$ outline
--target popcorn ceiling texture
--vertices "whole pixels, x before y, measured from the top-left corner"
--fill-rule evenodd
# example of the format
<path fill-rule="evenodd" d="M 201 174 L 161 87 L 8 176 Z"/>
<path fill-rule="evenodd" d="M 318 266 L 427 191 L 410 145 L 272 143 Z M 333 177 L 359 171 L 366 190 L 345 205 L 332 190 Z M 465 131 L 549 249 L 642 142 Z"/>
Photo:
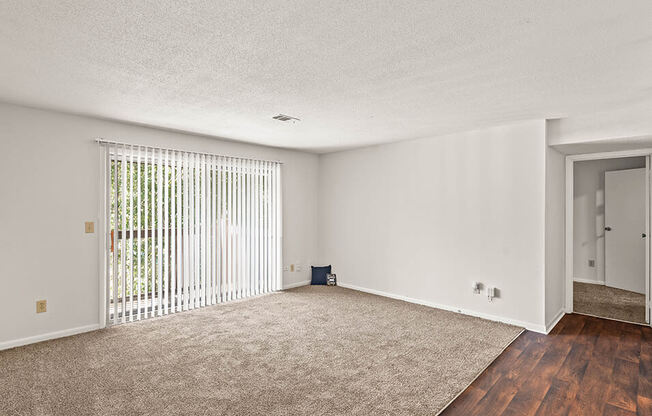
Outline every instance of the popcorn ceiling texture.
<path fill-rule="evenodd" d="M 437 135 L 523 120 L 564 117 L 629 105 L 649 97 L 652 84 L 652 2 L 646 0 L 551 0 L 457 1 L 387 0 L 279 1 L 241 0 L 147 1 L 7 0 L 0 2 L 0 100 L 264 144 L 323 152 L 377 143 Z M 302 119 L 295 124 L 271 120 L 279 112 Z"/>
<path fill-rule="evenodd" d="M 388 415 L 435 415 L 470 383 L 522 330 L 517 327 L 337 287 L 305 286 L 300 288 L 243 301 L 228 303 L 4 351 L 0 351 L 0 415 Z"/>

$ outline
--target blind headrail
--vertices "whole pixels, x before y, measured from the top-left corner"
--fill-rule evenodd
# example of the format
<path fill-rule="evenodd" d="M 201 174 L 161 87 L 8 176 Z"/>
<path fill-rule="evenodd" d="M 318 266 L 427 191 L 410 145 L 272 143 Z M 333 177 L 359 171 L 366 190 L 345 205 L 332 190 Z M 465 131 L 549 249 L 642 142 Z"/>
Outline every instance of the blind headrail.
<path fill-rule="evenodd" d="M 159 150 L 163 150 L 181 152 L 186 153 L 229 158 L 233 159 L 255 161 L 282 164 L 284 163 L 282 161 L 274 160 L 268 160 L 249 157 L 243 157 L 228 155 L 206 152 L 202 152 L 183 149 L 145 145 L 108 140 L 101 138 L 96 138 L 95 141 L 99 144 L 119 146 L 139 148 L 145 148 Z"/>

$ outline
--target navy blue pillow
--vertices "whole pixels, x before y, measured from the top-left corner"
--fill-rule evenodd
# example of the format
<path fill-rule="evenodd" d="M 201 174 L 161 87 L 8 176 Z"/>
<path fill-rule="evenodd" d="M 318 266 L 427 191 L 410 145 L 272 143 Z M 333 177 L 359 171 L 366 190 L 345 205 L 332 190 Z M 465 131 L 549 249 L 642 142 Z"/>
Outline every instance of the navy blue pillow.
<path fill-rule="evenodd" d="M 331 265 L 323 266 L 319 267 L 311 266 L 312 274 L 311 285 L 327 285 L 327 274 L 331 273 Z"/>

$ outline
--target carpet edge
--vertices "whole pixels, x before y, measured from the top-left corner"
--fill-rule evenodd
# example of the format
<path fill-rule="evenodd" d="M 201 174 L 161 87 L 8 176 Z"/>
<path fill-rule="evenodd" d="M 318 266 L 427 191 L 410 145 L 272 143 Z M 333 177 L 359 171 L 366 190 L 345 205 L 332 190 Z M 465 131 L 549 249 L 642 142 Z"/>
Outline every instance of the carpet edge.
<path fill-rule="evenodd" d="M 486 369 L 490 367 L 497 358 L 504 353 L 507 348 L 519 337 L 527 330 L 522 328 L 520 332 L 511 339 L 501 350 L 501 351 L 492 358 L 485 367 L 482 368 L 464 388 L 459 391 L 456 396 L 451 399 L 451 400 L 434 415 L 437 416 L 441 414 L 445 410 L 470 386 L 482 375 Z"/>

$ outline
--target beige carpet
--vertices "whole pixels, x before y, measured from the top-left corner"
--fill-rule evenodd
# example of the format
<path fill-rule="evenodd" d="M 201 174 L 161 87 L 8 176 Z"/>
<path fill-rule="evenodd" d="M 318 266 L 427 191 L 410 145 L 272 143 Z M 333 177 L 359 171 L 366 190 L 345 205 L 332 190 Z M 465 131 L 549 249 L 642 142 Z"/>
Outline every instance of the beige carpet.
<path fill-rule="evenodd" d="M 461 391 L 521 332 L 520 328 L 340 288 L 322 286 L 299 288 L 250 300 L 216 306 L 0 352 L 0 414 L 5 415 L 419 415 L 434 415 Z"/>
<path fill-rule="evenodd" d="M 573 287 L 573 304 L 574 312 L 637 323 L 645 323 L 645 295 L 633 292 L 601 285 L 574 282 Z"/>

